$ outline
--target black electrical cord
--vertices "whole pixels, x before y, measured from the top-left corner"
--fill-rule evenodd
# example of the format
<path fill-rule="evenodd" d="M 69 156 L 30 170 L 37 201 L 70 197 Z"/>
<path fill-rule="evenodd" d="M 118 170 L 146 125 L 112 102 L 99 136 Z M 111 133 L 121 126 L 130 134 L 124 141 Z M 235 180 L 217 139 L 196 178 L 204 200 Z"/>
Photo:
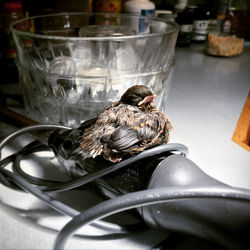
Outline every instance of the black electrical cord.
<path fill-rule="evenodd" d="M 23 177 L 11 172 L 8 170 L 2 168 L 1 170 L 0 168 L 0 174 L 4 174 L 3 175 L 5 179 L 7 178 L 20 187 L 21 190 L 25 190 L 40 199 L 47 203 L 50 207 L 60 212 L 61 213 L 72 217 L 78 215 L 80 212 L 68 206 L 42 191 L 37 187 L 31 184 L 27 181 Z M 100 221 L 99 221 L 93 224 L 93 226 L 106 229 L 117 232 L 121 233 L 130 232 L 133 227 L 133 225 L 128 225 L 120 226 L 112 223 Z M 10 188 L 14 188 L 11 184 Z"/>
<path fill-rule="evenodd" d="M 160 154 L 175 151 L 179 152 L 183 155 L 185 156 L 188 154 L 188 150 L 186 146 L 181 144 L 173 143 L 169 144 L 166 144 L 162 145 L 146 150 L 142 152 L 137 155 L 113 165 L 102 169 L 97 171 L 96 172 L 87 174 L 75 180 L 56 185 L 54 185 L 48 188 L 45 188 L 44 191 L 51 193 L 64 191 L 79 187 L 80 186 L 84 185 L 104 176 L 120 169 L 151 156 L 160 155 Z"/>
<path fill-rule="evenodd" d="M 14 162 L 13 166 L 13 170 L 16 174 L 17 173 L 27 179 L 31 183 L 41 186 L 52 186 L 50 185 L 61 183 L 51 180 L 47 180 L 28 175 L 28 174 L 23 171 L 20 166 L 20 162 L 22 158 L 26 155 L 31 154 L 35 152 L 44 150 L 49 149 L 48 146 L 47 146 L 43 144 L 38 141 L 34 141 L 24 147 L 19 151 L 18 152 L 11 155 L 0 161 L 0 168 L 6 167 L 5 166 L 10 163 Z M 1 156 L 1 151 L 4 146 L 10 141 L 17 137 L 27 133 L 29 133 L 47 130 L 63 129 L 68 130 L 72 128 L 70 128 L 65 126 L 57 125 L 36 125 L 32 126 L 26 127 L 17 131 L 16 131 L 5 138 L 0 144 L 0 158 Z M 22 191 L 22 189 L 17 186 L 13 184 L 9 178 L 5 178 L 1 172 L 0 174 L 0 182 L 6 186 L 10 188 L 15 189 Z"/>
<path fill-rule="evenodd" d="M 62 213 L 70 216 L 74 216 L 80 212 L 69 207 L 52 197 L 42 191 L 40 187 L 36 187 L 25 180 L 27 176 L 29 181 L 31 176 L 24 174 L 22 170 L 20 174 L 24 175 L 24 178 L 3 168 L 17 158 L 18 158 L 17 163 L 20 163 L 21 157 L 30 153 L 32 153 L 49 148 L 41 143 L 35 141 L 27 145 L 18 152 L 9 156 L 4 159 L 0 161 L 0 178 L 1 182 L 12 189 L 25 190 L 31 193 L 42 200 L 46 202 L 49 206 Z M 15 132 L 11 134 L 3 140 L 0 144 L 0 150 L 10 141 L 19 136 L 28 132 L 31 132 L 39 130 L 43 130 L 64 129 L 64 126 L 56 125 L 37 125 L 25 128 L 24 128 Z M 126 225 L 122 226 L 109 222 L 99 221 L 94 224 L 94 226 L 121 233 L 131 231 L 134 225 Z M 40 179 L 33 177 L 39 184 L 44 184 L 44 182 L 49 180 Z M 16 166 L 16 170 L 21 168 Z M 13 185 L 14 182 L 17 185 Z M 17 187 L 21 187 L 18 189 Z M 69 129 L 68 127 L 65 128 Z M 10 180 L 11 182 L 7 181 Z"/>
<path fill-rule="evenodd" d="M 11 183 L 1 172 L 0 170 L 0 183 L 2 183 L 4 185 L 13 189 L 19 189 L 19 188 Z M 3 168 L 4 167 L 13 161 L 14 157 L 14 153 L 13 155 L 11 155 L 7 157 L 0 161 L 0 168 Z"/>
<path fill-rule="evenodd" d="M 87 174 L 75 180 L 70 181 L 53 185 L 41 187 L 42 190 L 48 192 L 53 193 L 65 191 L 82 186 L 95 180 L 106 175 L 125 167 L 141 160 L 148 157 L 157 155 L 166 152 L 177 151 L 181 154 L 185 156 L 188 154 L 188 148 L 184 145 L 176 143 L 166 144 L 162 145 L 146 150 L 135 156 L 123 161 L 116 164 L 100 170 L 93 173 Z M 27 127 L 19 130 L 11 134 L 3 140 L 0 144 L 0 150 L 11 140 L 23 134 L 29 133 L 35 131 L 46 130 L 65 129 L 70 130 L 71 128 L 65 126 L 57 125 L 35 125 L 33 126 Z M 16 165 L 20 164 L 20 158 L 18 157 L 16 161 Z M 16 169 L 20 170 L 21 168 L 17 166 Z M 19 171 L 19 173 L 23 174 L 23 172 Z M 35 182 L 40 181 L 36 179 Z M 1 150 L 0 155 L 1 157 Z"/>
<path fill-rule="evenodd" d="M 13 172 L 18 174 L 23 177 L 31 183 L 39 186 L 43 185 L 48 184 L 50 185 L 54 183 L 59 183 L 52 180 L 47 180 L 35 177 L 30 175 L 26 173 L 21 169 L 20 164 L 16 164 L 16 163 L 20 163 L 21 159 L 25 156 L 32 153 L 45 150 L 48 150 L 48 147 L 44 145 L 37 141 L 34 141 L 28 144 L 19 151 L 7 157 L 0 161 L 0 168 L 4 168 L 6 166 L 10 163 L 13 163 L 12 168 L 13 168 Z M 6 186 L 10 188 L 15 189 L 20 191 L 24 190 L 11 182 L 7 179 L 11 180 L 11 178 L 6 178 L 0 171 L 0 182 Z"/>
<path fill-rule="evenodd" d="M 17 156 L 23 156 L 28 153 L 30 153 L 47 148 L 46 146 L 42 144 L 37 141 L 34 141 L 27 145 L 17 152 L 7 157 L 0 161 L 0 169 L 5 167 L 10 163 L 14 161 Z M 7 180 L 9 179 L 7 178 L 0 172 L 0 182 L 6 186 L 13 189 L 17 190 L 22 191 L 22 189 L 16 185 L 11 182 L 11 179 Z"/>
<path fill-rule="evenodd" d="M 245 201 L 250 202 L 250 191 L 245 189 L 226 187 L 217 186 L 211 187 L 191 187 L 180 186 L 178 187 L 165 187 L 157 188 L 130 193 L 120 196 L 116 198 L 105 201 L 96 205 L 74 217 L 71 221 L 68 222 L 58 234 L 54 244 L 54 250 L 58 249 L 63 250 L 67 241 L 74 233 L 79 228 L 91 223 L 96 220 L 102 219 L 106 217 L 126 210 L 143 206 L 152 205 L 167 202 L 174 200 L 188 199 L 199 198 L 211 198 L 230 199 L 240 201 Z"/>
<path fill-rule="evenodd" d="M 32 150 L 23 154 L 18 153 L 14 159 L 14 163 L 13 167 L 15 172 L 22 176 L 31 183 L 42 186 L 44 186 L 40 188 L 47 193 L 54 193 L 61 192 L 73 189 L 87 184 L 95 180 L 120 169 L 139 161 L 148 157 L 153 156 L 164 153 L 174 151 L 178 151 L 185 156 L 187 153 L 187 149 L 184 145 L 178 144 L 168 144 L 159 146 L 145 151 L 135 156 L 114 165 L 97 171 L 93 173 L 87 174 L 74 180 L 67 182 L 56 182 L 52 180 L 47 180 L 31 176 L 26 173 L 22 170 L 20 166 L 20 162 L 23 156 L 33 152 Z M 33 145 L 27 145 L 30 147 Z M 46 147 L 41 149 L 47 149 Z"/>
<path fill-rule="evenodd" d="M 72 128 L 60 125 L 33 125 L 35 126 L 31 126 L 23 128 L 17 131 L 16 131 L 5 138 L 0 144 L 0 160 L 1 158 L 1 151 L 4 146 L 10 141 L 19 136 L 27 133 L 31 133 L 35 131 L 47 131 L 59 129 L 63 129 L 68 130 L 72 129 Z"/>
<path fill-rule="evenodd" d="M 67 182 L 56 182 L 51 180 L 47 180 L 31 176 L 26 173 L 22 170 L 20 166 L 20 162 L 23 156 L 34 152 L 38 149 L 44 150 L 48 148 L 45 145 L 37 144 L 37 146 L 35 142 L 28 145 L 21 151 L 13 156 L 14 165 L 13 166 L 15 172 L 27 179 L 32 183 L 38 185 L 42 186 L 41 189 L 46 192 L 53 193 L 61 192 L 73 189 L 84 185 L 113 172 L 132 164 L 148 157 L 158 155 L 165 153 L 175 151 L 185 156 L 189 153 L 187 147 L 181 144 L 174 143 L 161 145 L 144 151 L 139 154 L 135 156 L 113 165 L 106 168 L 104 168 L 93 173 L 87 174 L 77 179 Z M 7 141 L 5 138 L 5 142 L 0 144 L 0 149 L 10 140 L 23 133 L 12 133 L 13 137 L 9 136 Z M 46 130 L 49 128 L 49 125 L 44 125 Z M 43 129 L 43 125 L 39 125 L 39 129 Z M 23 129 L 24 133 L 28 131 Z M 53 125 L 52 129 L 55 127 Z M 25 149 L 28 148 L 28 151 Z M 34 128 L 35 126 L 31 126 Z"/>
<path fill-rule="evenodd" d="M 34 141 L 34 142 L 29 144 L 28 147 L 31 149 L 27 152 L 21 153 L 16 154 L 16 156 L 13 161 L 13 172 L 25 178 L 29 183 L 34 184 L 38 186 L 42 186 L 51 185 L 55 184 L 62 183 L 62 181 L 56 181 L 48 179 L 41 178 L 35 177 L 26 173 L 27 172 L 23 171 L 20 165 L 20 163 L 24 156 L 26 156 L 29 154 L 40 151 L 48 150 L 48 147 L 42 144 L 35 147 L 33 145 L 38 141 Z"/>
<path fill-rule="evenodd" d="M 17 153 L 14 154 L 4 159 L 0 163 L 0 179 L 3 179 L 3 183 L 12 188 L 16 188 L 12 183 L 14 183 L 24 189 L 46 202 L 48 205 L 62 213 L 72 216 L 77 215 L 69 213 L 69 209 L 62 203 L 43 192 L 60 192 L 72 189 L 81 186 L 115 171 L 148 157 L 171 151 L 179 151 L 181 155 L 186 155 L 188 153 L 188 149 L 184 145 L 178 144 L 169 144 L 156 147 L 145 151 L 124 161 L 107 168 L 101 170 L 94 173 L 88 174 L 76 180 L 65 183 L 60 183 L 58 184 L 50 180 L 47 180 L 31 176 L 26 173 L 21 169 L 20 164 L 22 157 L 34 152 L 47 149 L 47 147 L 35 141 L 27 145 Z M 67 127 L 58 125 L 34 125 L 17 131 L 5 138 L 0 144 L 0 150 L 10 141 L 17 137 L 26 133 L 43 130 L 66 129 L 71 129 Z M 99 221 L 94 224 L 100 227 L 112 230 L 118 232 L 126 232 L 130 230 L 132 226 L 121 226 L 111 223 Z M 2 168 L 11 161 L 14 161 L 14 171 L 20 175 L 18 175 Z M 40 185 L 36 188 L 33 184 Z M 11 183 L 8 181 L 11 180 Z"/>
<path fill-rule="evenodd" d="M 46 202 L 49 206 L 62 213 L 66 215 L 72 216 L 76 216 L 79 212 L 66 205 L 62 203 L 50 196 L 46 194 L 36 187 L 25 180 L 24 178 L 5 169 L 1 169 L 2 173 L 4 173 L 4 175 L 8 177 L 19 186 L 23 189 L 31 193 L 42 200 Z"/>

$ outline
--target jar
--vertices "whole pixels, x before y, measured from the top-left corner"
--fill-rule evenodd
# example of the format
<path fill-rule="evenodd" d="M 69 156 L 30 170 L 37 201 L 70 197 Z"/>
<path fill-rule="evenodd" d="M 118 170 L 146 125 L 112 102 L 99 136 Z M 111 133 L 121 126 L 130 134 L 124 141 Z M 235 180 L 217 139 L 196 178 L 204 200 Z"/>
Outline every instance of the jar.
<path fill-rule="evenodd" d="M 151 16 L 153 17 L 155 13 L 155 4 L 152 2 L 148 0 L 128 0 L 130 1 L 125 1 L 122 8 L 124 13 L 131 13 L 143 16 Z M 131 19 L 131 25 L 133 21 L 134 22 L 133 27 L 136 32 L 141 34 L 142 33 L 146 34 L 150 32 L 149 25 L 150 27 L 150 24 L 147 19 L 141 18 L 138 23 Z"/>
<path fill-rule="evenodd" d="M 180 26 L 179 33 L 177 40 L 177 46 L 184 47 L 190 46 L 191 42 L 192 35 L 193 29 L 194 9 L 197 7 L 193 6 L 189 6 L 182 12 L 178 13 L 178 15 L 176 19 L 176 21 L 179 25 Z"/>
<path fill-rule="evenodd" d="M 155 8 L 155 4 L 152 2 L 148 0 L 128 0 L 130 1 L 125 1 L 123 5 L 123 12 L 128 13 L 132 13 L 141 15 L 146 16 L 154 16 Z"/>
<path fill-rule="evenodd" d="M 195 9 L 194 14 L 193 27 L 192 40 L 196 42 L 205 42 L 207 38 L 208 26 L 210 13 L 209 12 L 205 7 L 199 7 Z"/>
<path fill-rule="evenodd" d="M 239 1 L 232 0 L 230 3 L 228 10 L 228 21 L 230 24 L 230 34 L 236 35 L 238 37 L 242 38 L 246 38 L 247 36 L 247 27 L 249 24 L 247 9 L 247 4 L 245 0 L 237 0 Z"/>

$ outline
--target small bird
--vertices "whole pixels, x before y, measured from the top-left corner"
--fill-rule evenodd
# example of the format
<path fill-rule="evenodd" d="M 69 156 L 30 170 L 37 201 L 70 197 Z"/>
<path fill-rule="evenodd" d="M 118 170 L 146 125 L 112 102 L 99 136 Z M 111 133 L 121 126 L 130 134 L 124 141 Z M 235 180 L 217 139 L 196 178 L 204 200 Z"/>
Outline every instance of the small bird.
<path fill-rule="evenodd" d="M 121 161 L 124 157 L 136 154 L 146 149 L 162 144 L 168 143 L 172 126 L 166 115 L 158 110 L 155 105 L 154 100 L 155 96 L 149 88 L 143 85 L 135 85 L 127 90 L 121 97 L 119 101 L 113 103 L 106 107 L 102 113 L 97 117 L 82 123 L 79 128 L 66 131 L 57 131 L 52 134 L 49 139 L 49 144 L 54 150 L 58 154 L 65 159 L 74 160 L 83 160 L 89 158 L 94 158 L 101 155 L 107 160 L 114 163 Z"/>

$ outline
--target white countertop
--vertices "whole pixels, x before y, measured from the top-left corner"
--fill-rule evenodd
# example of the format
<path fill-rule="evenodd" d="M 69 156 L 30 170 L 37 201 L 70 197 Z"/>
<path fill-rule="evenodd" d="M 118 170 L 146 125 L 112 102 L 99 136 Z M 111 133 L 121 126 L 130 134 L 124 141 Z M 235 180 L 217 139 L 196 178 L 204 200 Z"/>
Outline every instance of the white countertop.
<path fill-rule="evenodd" d="M 174 126 L 171 142 L 180 142 L 186 145 L 190 150 L 189 158 L 193 161 L 208 174 L 221 181 L 234 186 L 245 188 L 250 188 L 250 153 L 231 140 L 238 120 L 247 97 L 250 90 L 250 73 L 249 69 L 250 61 L 250 46 L 246 46 L 243 54 L 237 57 L 229 58 L 215 57 L 204 55 L 203 51 L 204 49 L 203 45 L 192 45 L 189 49 L 183 48 L 178 48 L 176 52 L 176 67 L 173 75 L 171 88 L 167 102 L 168 109 L 167 113 Z"/>
<path fill-rule="evenodd" d="M 203 50 L 204 44 L 197 44 L 187 48 L 176 48 L 176 61 L 175 70 L 172 77 L 171 89 L 167 101 L 167 115 L 173 124 L 174 128 L 170 142 L 177 142 L 185 144 L 189 149 L 189 158 L 199 166 L 208 174 L 221 181 L 230 185 L 250 189 L 250 155 L 248 151 L 241 147 L 231 140 L 234 130 L 250 89 L 250 75 L 249 71 L 250 59 L 250 46 L 246 46 L 243 54 L 237 57 L 231 58 L 218 58 L 205 55 Z M 55 232 L 37 227 L 30 223 L 21 219 L 8 207 L 0 204 L 0 249 L 51 249 L 56 236 Z M 120 248 L 133 249 L 145 248 L 149 247 L 150 239 L 153 233 L 156 240 L 163 235 L 149 231 L 147 232 L 128 237 L 131 241 L 126 238 L 121 238 L 109 240 L 105 240 L 93 238 L 84 239 L 76 238 L 71 239 L 67 247 L 69 249 L 89 249 L 93 248 L 100 249 L 116 249 Z M 2 84 L 0 88 L 4 88 L 12 91 L 11 89 Z"/>

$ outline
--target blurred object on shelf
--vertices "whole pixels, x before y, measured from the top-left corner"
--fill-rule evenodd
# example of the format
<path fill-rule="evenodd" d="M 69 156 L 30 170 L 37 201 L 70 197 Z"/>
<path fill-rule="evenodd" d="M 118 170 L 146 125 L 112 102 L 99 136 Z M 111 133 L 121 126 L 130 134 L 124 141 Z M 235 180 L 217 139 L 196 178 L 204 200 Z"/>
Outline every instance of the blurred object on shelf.
<path fill-rule="evenodd" d="M 208 26 L 207 32 L 208 34 L 211 33 L 219 33 L 220 30 L 218 28 L 218 20 L 215 18 L 211 17 L 209 21 Z"/>
<path fill-rule="evenodd" d="M 218 1 L 217 12 L 217 31 L 220 32 L 221 32 L 222 28 L 224 23 L 227 18 L 228 6 L 228 0 L 220 0 Z"/>
<path fill-rule="evenodd" d="M 108 12 L 121 13 L 122 5 L 122 0 L 94 0 L 93 6 L 94 6 L 93 8 L 95 12 Z"/>
<path fill-rule="evenodd" d="M 236 0 L 238 1 L 231 0 L 229 4 L 228 11 L 228 18 L 227 18 L 229 25 L 230 28 L 229 33 L 232 34 L 236 35 L 236 36 L 241 38 L 245 38 L 247 34 L 247 19 L 250 17 L 247 17 L 247 10 L 246 1 L 244 0 Z"/>
<path fill-rule="evenodd" d="M 244 39 L 238 38 L 236 36 L 219 34 L 214 34 L 210 33 L 209 35 L 208 33 L 208 37 L 206 45 L 206 53 L 210 55 L 219 56 L 223 56 L 228 57 L 238 55 L 242 53 L 243 52 L 244 44 Z"/>
<path fill-rule="evenodd" d="M 197 42 L 205 42 L 207 38 L 208 26 L 210 17 L 210 13 L 209 9 L 205 6 L 198 6 L 198 7 L 194 9 L 193 29 L 192 36 L 192 41 Z"/>
<path fill-rule="evenodd" d="M 96 13 L 107 13 L 107 16 L 105 15 L 96 16 L 95 23 L 99 25 L 106 25 L 104 26 L 111 25 L 120 25 L 120 18 L 116 16 L 111 17 L 113 16 L 108 15 L 108 13 L 121 13 L 122 7 L 122 0 L 94 0 L 93 3 L 93 11 Z"/>
<path fill-rule="evenodd" d="M 155 8 L 155 4 L 152 2 L 148 0 L 128 0 L 123 3 L 123 12 L 126 13 L 131 13 L 140 15 L 145 16 L 154 16 Z"/>
<path fill-rule="evenodd" d="M 243 0 L 236 0 L 238 1 L 230 0 L 221 0 L 220 3 L 221 3 L 218 8 L 217 21 L 218 19 L 218 31 L 227 34 L 235 35 L 240 38 L 250 38 L 250 16 L 249 18 L 250 10 L 249 2 L 247 5 L 247 1 Z"/>
<path fill-rule="evenodd" d="M 178 0 L 176 4 L 174 6 L 176 13 L 182 12 L 186 9 L 188 1 L 189 0 Z"/>
<path fill-rule="evenodd" d="M 136 14 L 142 16 L 153 17 L 155 14 L 155 4 L 152 2 L 148 0 L 127 0 L 129 1 L 125 1 L 122 7 L 123 12 L 126 13 Z M 142 34 L 146 34 L 150 33 L 150 28 L 149 30 L 150 24 L 151 23 L 148 23 L 146 19 L 142 18 L 138 19 L 140 20 L 130 20 L 133 22 L 129 24 L 133 27 L 136 32 L 137 33 Z"/>
<path fill-rule="evenodd" d="M 179 13 L 176 19 L 176 21 L 179 25 L 180 26 L 179 33 L 177 41 L 177 46 L 184 47 L 186 47 L 190 45 L 191 43 L 192 34 L 193 30 L 194 12 L 197 7 L 198 6 L 187 6 L 187 7 L 183 12 Z"/>
<path fill-rule="evenodd" d="M 217 17 L 218 9 L 218 0 L 212 0 L 214 1 L 209 1 L 209 3 L 206 3 L 206 6 L 210 13 L 209 20 L 208 24 L 207 33 L 213 32 L 217 32 L 218 30 L 218 21 Z"/>

